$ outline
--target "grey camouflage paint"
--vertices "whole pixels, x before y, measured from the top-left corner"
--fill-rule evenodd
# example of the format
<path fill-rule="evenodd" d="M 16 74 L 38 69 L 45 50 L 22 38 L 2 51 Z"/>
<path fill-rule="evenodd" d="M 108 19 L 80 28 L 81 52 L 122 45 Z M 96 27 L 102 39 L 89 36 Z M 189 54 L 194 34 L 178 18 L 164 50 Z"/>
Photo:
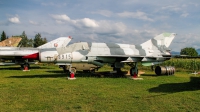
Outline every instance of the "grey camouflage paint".
<path fill-rule="evenodd" d="M 112 43 L 93 43 L 81 42 L 72 44 L 66 47 L 61 47 L 56 49 L 59 55 L 67 54 L 71 53 L 71 58 L 69 59 L 57 60 L 59 62 L 66 62 L 64 63 L 71 62 L 69 63 L 77 62 L 98 63 L 107 63 L 111 64 L 127 62 L 139 62 L 141 61 L 146 66 L 148 66 L 160 63 L 166 60 L 170 59 L 171 56 L 169 52 L 169 46 L 176 35 L 175 33 L 163 33 L 139 45 L 122 44 Z M 75 57 L 77 58 L 75 60 L 74 56 Z"/>

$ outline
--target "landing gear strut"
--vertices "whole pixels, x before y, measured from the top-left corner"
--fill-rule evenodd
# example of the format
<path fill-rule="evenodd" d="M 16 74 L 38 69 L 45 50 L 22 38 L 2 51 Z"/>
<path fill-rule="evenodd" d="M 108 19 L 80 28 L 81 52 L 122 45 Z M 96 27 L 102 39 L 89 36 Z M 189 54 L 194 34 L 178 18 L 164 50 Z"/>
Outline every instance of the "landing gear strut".
<path fill-rule="evenodd" d="M 138 75 L 138 73 L 137 62 L 133 63 L 128 63 L 129 66 L 131 66 L 130 73 L 131 76 Z"/>
<path fill-rule="evenodd" d="M 59 68 L 62 68 L 65 74 L 68 76 L 70 75 L 71 76 L 67 78 L 70 80 L 73 80 L 77 78 L 75 78 L 76 68 L 72 68 L 72 65 L 59 65 Z"/>
<path fill-rule="evenodd" d="M 77 78 L 75 78 L 76 68 L 72 68 L 71 64 L 69 67 L 70 75 L 70 77 L 68 77 L 68 80 L 73 80 Z"/>

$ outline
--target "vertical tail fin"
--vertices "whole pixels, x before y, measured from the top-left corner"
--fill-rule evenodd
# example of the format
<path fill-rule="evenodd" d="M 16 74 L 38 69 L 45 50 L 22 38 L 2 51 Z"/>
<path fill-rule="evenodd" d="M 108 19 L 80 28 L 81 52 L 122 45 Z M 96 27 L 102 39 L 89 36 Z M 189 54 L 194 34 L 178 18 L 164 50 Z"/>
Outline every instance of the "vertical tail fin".
<path fill-rule="evenodd" d="M 154 47 L 163 47 L 168 48 L 170 45 L 172 41 L 176 35 L 175 33 L 163 33 L 155 37 L 154 38 L 147 41 L 141 44 L 142 48 L 147 48 L 147 47 L 151 49 Z"/>
<path fill-rule="evenodd" d="M 11 37 L 7 39 L 0 42 L 0 46 L 3 47 L 17 47 L 19 44 L 22 38 L 20 37 Z"/>
<path fill-rule="evenodd" d="M 68 45 L 68 44 L 71 40 L 72 39 L 70 35 L 69 37 L 60 37 L 45 44 L 38 47 L 36 47 L 40 49 L 53 48 L 64 47 Z"/>

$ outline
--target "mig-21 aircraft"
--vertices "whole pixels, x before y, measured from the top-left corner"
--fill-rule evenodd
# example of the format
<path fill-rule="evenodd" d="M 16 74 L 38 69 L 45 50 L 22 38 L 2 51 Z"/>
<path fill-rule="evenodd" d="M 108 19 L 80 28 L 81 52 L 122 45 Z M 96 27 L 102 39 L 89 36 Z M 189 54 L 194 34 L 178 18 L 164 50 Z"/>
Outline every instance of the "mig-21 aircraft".
<path fill-rule="evenodd" d="M 127 63 L 130 67 L 131 65 L 130 73 L 131 75 L 135 74 L 139 74 L 138 73 L 137 63 L 140 62 L 145 66 L 149 66 L 161 63 L 171 58 L 170 49 L 168 48 L 176 35 L 175 33 L 163 33 L 139 45 L 126 44 L 108 43 L 94 43 L 84 42 L 74 43 L 65 47 L 61 47 L 57 48 L 57 52 L 53 51 L 49 51 L 44 49 L 40 51 L 38 57 L 41 62 L 54 62 L 59 63 L 65 65 L 76 63 L 88 63 L 93 64 L 100 67 L 104 65 L 105 64 L 109 64 L 109 65 L 114 68 L 112 69 L 118 73 L 120 73 L 122 68 L 124 67 L 124 63 Z"/>
<path fill-rule="evenodd" d="M 24 69 L 25 67 L 29 68 L 31 63 L 36 63 L 32 60 L 38 60 L 37 55 L 41 49 L 49 50 L 53 50 L 52 49 L 56 51 L 56 48 L 59 47 L 63 47 L 67 45 L 71 40 L 71 37 L 61 37 L 47 43 L 36 48 L 18 47 L 0 47 L 0 58 L 1 60 L 0 65 L 14 65 L 19 64 Z M 33 54 L 35 55 L 30 55 Z"/>

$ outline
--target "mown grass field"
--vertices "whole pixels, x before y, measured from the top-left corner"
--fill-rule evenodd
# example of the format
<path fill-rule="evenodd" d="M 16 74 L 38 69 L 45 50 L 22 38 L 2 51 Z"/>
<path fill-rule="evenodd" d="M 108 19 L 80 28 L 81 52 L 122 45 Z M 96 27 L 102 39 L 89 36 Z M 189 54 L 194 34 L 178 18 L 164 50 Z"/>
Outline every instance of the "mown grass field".
<path fill-rule="evenodd" d="M 23 72 L 21 69 L 20 71 L 18 66 L 0 66 L 0 112 L 11 111 L 43 111 L 63 112 L 72 111 L 128 111 L 163 111 L 200 111 L 200 75 L 196 75 L 189 74 L 186 71 L 182 72 L 176 72 L 174 76 L 156 76 L 155 73 L 149 70 L 141 70 L 146 73 L 140 76 L 145 80 L 132 80 L 128 78 L 118 78 L 108 77 L 100 78 L 92 75 L 88 73 L 84 73 L 80 72 L 76 74 L 76 80 L 67 80 L 67 75 L 63 73 L 61 69 L 54 65 L 45 65 L 33 65 L 30 72 Z M 103 71 L 110 68 L 103 68 L 99 71 Z"/>

